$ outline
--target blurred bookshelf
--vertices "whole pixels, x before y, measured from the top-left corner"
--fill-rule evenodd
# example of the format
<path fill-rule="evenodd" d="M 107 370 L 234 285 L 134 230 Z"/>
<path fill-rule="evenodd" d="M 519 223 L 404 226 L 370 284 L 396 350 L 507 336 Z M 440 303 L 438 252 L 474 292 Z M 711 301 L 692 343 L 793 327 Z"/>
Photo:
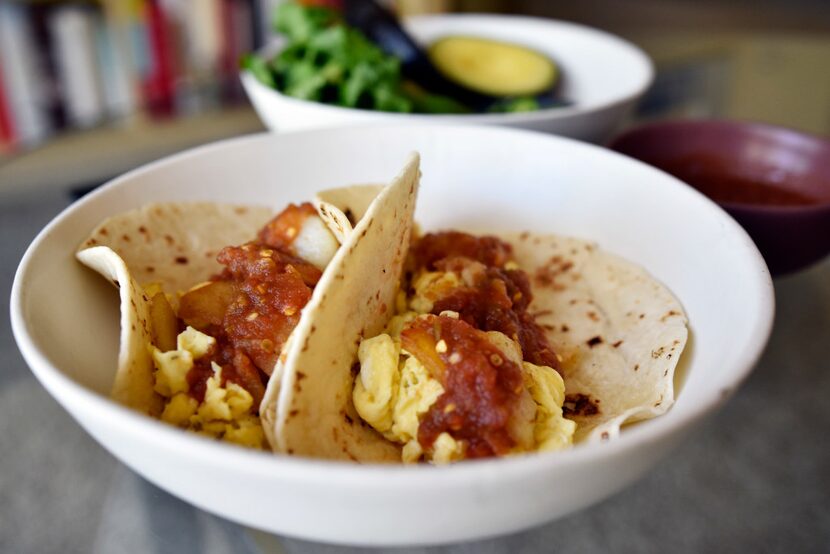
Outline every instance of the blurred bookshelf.
<path fill-rule="evenodd" d="M 141 163 L 201 143 L 263 129 L 246 101 L 238 77 L 238 61 L 242 54 L 263 45 L 271 37 L 270 15 L 279 0 L 0 0 L 0 189 L 36 188 L 61 183 L 70 186 L 95 183 Z"/>

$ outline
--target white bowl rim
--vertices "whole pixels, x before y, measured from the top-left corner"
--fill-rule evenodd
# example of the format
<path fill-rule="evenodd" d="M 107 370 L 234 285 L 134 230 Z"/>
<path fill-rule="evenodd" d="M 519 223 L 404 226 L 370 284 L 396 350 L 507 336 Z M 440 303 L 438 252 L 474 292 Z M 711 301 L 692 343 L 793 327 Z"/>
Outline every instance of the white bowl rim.
<path fill-rule="evenodd" d="M 38 379 L 60 403 L 103 415 L 110 426 L 179 452 L 182 456 L 209 459 L 233 472 L 244 468 L 244 472 L 265 478 L 277 476 L 310 484 L 330 484 L 334 481 L 344 488 L 359 482 L 362 490 L 416 490 L 428 484 L 446 486 L 468 486 L 498 472 L 499 479 L 514 480 L 531 473 L 551 471 L 555 468 L 582 464 L 596 458 L 611 457 L 659 442 L 713 413 L 718 406 L 727 400 L 752 370 L 763 352 L 772 330 L 775 309 L 773 284 L 762 256 L 743 228 L 715 203 L 670 175 L 634 159 L 601 147 L 567 138 L 521 129 L 456 124 L 451 127 L 482 133 L 522 136 L 530 134 L 552 143 L 568 143 L 568 147 L 592 150 L 603 156 L 611 156 L 639 166 L 642 170 L 658 174 L 670 186 L 680 186 L 703 199 L 720 214 L 724 225 L 739 236 L 758 269 L 758 279 L 762 282 L 757 299 L 760 316 L 752 323 L 753 339 L 741 352 L 733 367 L 730 378 L 720 389 L 703 392 L 705 398 L 679 417 L 660 417 L 627 429 L 616 438 L 607 442 L 577 445 L 568 450 L 495 459 L 472 460 L 450 466 L 359 464 L 336 461 L 275 455 L 217 442 L 176 428 L 117 404 L 110 399 L 86 388 L 63 373 L 39 351 L 28 331 L 24 316 L 25 283 L 30 263 L 41 245 L 64 220 L 72 217 L 78 205 L 124 185 L 140 174 L 238 144 L 309 134 L 348 133 L 352 128 L 407 129 L 413 126 L 385 123 L 370 123 L 334 129 L 313 129 L 276 134 L 265 132 L 223 140 L 190 149 L 141 166 L 113 179 L 66 208 L 37 235 L 24 254 L 16 272 L 10 298 L 10 312 L 13 335 L 25 360 Z"/>
<path fill-rule="evenodd" d="M 653 61 L 644 51 L 633 43 L 616 35 L 600 29 L 577 23 L 549 18 L 507 14 L 466 13 L 462 14 L 434 14 L 406 17 L 405 24 L 443 20 L 482 19 L 493 21 L 506 20 L 530 24 L 548 24 L 553 27 L 568 28 L 615 43 L 620 48 L 625 50 L 640 62 L 645 72 L 644 78 L 638 87 L 618 98 L 592 103 L 584 103 L 576 102 L 570 106 L 546 108 L 529 112 L 454 114 L 431 114 L 388 112 L 346 107 L 295 98 L 263 84 L 247 70 L 240 70 L 240 78 L 245 82 L 279 98 L 290 106 L 313 106 L 323 111 L 342 114 L 356 114 L 380 117 L 390 120 L 434 122 L 449 120 L 460 123 L 517 124 L 543 120 L 557 120 L 600 111 L 624 104 L 638 98 L 650 87 L 654 80 L 655 72 Z M 279 50 L 270 45 L 259 50 L 257 54 L 274 56 Z"/>

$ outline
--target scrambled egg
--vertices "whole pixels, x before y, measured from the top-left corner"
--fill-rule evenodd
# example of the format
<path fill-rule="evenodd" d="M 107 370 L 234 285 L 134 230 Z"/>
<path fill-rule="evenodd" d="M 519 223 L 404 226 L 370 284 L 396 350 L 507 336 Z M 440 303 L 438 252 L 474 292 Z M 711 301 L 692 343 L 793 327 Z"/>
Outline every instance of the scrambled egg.
<path fill-rule="evenodd" d="M 222 368 L 214 362 L 210 363 L 214 373 L 207 381 L 204 400 L 201 404 L 189 394 L 189 387 L 186 376 L 196 360 L 206 355 L 215 344 L 215 339 L 193 328 L 189 327 L 178 335 L 176 349 L 164 353 L 151 344 L 150 348 L 156 369 L 154 390 L 166 399 L 166 403 L 160 418 L 165 422 L 233 443 L 255 448 L 263 448 L 265 438 L 259 418 L 251 413 L 253 398 L 245 389 L 232 382 L 222 383 Z"/>
<path fill-rule="evenodd" d="M 420 419 L 445 391 L 439 381 L 432 377 L 420 361 L 400 347 L 400 334 L 406 324 L 419 316 L 417 312 L 410 310 L 391 318 L 385 333 L 361 342 L 358 353 L 360 370 L 353 392 L 353 402 L 359 415 L 389 440 L 403 445 L 402 460 L 406 463 L 413 463 L 423 459 L 439 464 L 465 459 L 464 444 L 445 432 L 440 434 L 429 451 L 425 453 L 417 438 Z M 551 368 L 522 362 L 521 349 L 517 343 L 502 333 L 492 331 L 487 333 L 488 340 L 522 367 L 525 385 L 533 401 L 528 422 L 532 446 L 526 450 L 519 447 L 515 452 L 556 450 L 571 446 L 576 424 L 564 418 L 562 412 L 565 393 L 564 383 L 560 375 Z M 434 286 L 448 286 L 450 279 L 438 276 L 429 278 L 429 286 L 423 281 L 424 286 L 419 289 L 417 279 L 415 285 L 416 294 L 409 304 L 431 309 L 435 296 L 426 296 L 423 292 Z M 398 297 L 398 309 L 405 305 L 405 300 Z M 441 315 L 458 316 L 450 311 Z"/>

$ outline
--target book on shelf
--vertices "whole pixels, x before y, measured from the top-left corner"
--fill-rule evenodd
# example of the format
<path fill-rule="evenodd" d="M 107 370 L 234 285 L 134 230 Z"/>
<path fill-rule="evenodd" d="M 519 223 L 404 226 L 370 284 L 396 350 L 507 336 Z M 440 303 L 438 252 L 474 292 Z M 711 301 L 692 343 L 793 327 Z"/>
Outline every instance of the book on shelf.
<path fill-rule="evenodd" d="M 13 125 L 12 116 L 9 103 L 5 93 L 5 88 L 3 80 L 3 69 L 0 65 L 0 153 L 10 150 L 15 140 L 15 130 Z"/>
<path fill-rule="evenodd" d="M 105 108 L 102 89 L 102 68 L 98 64 L 96 41 L 96 19 L 101 15 L 85 6 L 75 5 L 67 5 L 59 7 L 50 14 L 48 23 L 52 38 L 52 50 L 56 59 L 63 99 L 69 125 L 79 128 L 89 128 L 99 123 L 105 117 Z"/>
<path fill-rule="evenodd" d="M 11 146 L 34 144 L 44 139 L 51 131 L 45 90 L 46 80 L 41 68 L 26 7 L 18 4 L 0 3 L 0 65 L 3 71 L 2 80 L 4 88 L 3 96 L 7 99 L 8 111 L 11 115 L 14 132 Z"/>
<path fill-rule="evenodd" d="M 198 113 L 243 101 L 244 97 L 238 78 L 238 65 L 241 55 L 266 43 L 273 32 L 271 22 L 273 10 L 281 0 L 83 0 L 36 2 L 7 2 L 0 0 L 0 149 L 7 150 L 34 145 L 65 129 L 86 129 L 104 123 L 130 120 L 131 115 L 142 112 L 153 118 L 166 118 Z"/>

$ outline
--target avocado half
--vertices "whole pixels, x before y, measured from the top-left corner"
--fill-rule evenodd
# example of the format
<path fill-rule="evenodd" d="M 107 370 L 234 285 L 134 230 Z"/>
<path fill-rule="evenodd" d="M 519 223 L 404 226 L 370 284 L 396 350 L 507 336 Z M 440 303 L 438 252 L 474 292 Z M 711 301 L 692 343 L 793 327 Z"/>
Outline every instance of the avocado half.
<path fill-rule="evenodd" d="M 477 92 L 497 97 L 535 95 L 553 88 L 558 78 L 559 72 L 555 63 L 543 54 L 523 46 L 482 38 L 463 36 L 448 36 L 438 40 L 429 47 L 429 57 L 438 70 L 447 78 Z"/>

